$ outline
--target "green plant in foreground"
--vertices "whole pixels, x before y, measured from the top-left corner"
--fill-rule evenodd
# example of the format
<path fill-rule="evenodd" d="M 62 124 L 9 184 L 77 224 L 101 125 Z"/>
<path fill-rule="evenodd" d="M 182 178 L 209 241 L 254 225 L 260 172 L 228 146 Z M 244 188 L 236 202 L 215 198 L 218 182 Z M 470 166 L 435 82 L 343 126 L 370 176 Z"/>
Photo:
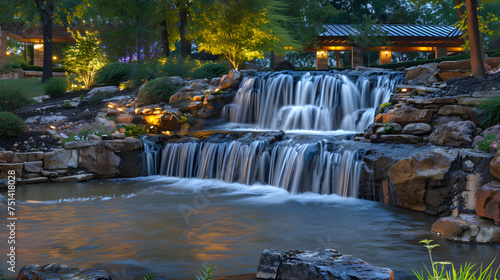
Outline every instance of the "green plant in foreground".
<path fill-rule="evenodd" d="M 53 98 L 56 97 L 60 97 L 64 95 L 68 88 L 68 84 L 66 79 L 64 78 L 50 78 L 44 85 L 44 90 L 46 94 Z"/>
<path fill-rule="evenodd" d="M 395 134 L 395 128 L 389 123 L 383 123 L 383 127 L 384 127 L 386 133 L 393 134 Z"/>
<path fill-rule="evenodd" d="M 380 111 L 378 112 L 383 113 L 384 110 L 386 110 L 384 109 L 392 105 L 392 103 L 390 102 L 385 102 L 387 103 L 383 103 L 379 105 L 380 107 Z"/>
<path fill-rule="evenodd" d="M 0 112 L 0 138 L 16 137 L 19 136 L 24 133 L 25 125 L 24 121 L 14 114 L 9 112 Z"/>
<path fill-rule="evenodd" d="M 203 265 L 203 266 L 200 270 L 200 271 L 199 275 L 195 275 L 196 279 L 199 280 L 210 280 L 214 279 L 212 273 L 216 270 L 216 266 L 212 266 L 214 265 L 211 263 L 207 265 Z"/>
<path fill-rule="evenodd" d="M 420 241 L 423 245 L 428 251 L 430 259 L 432 271 L 429 271 L 425 265 L 426 274 L 422 270 L 420 273 L 413 270 L 413 272 L 419 280 L 491 280 L 496 280 L 496 276 L 500 267 L 496 271 L 493 275 L 492 265 L 494 260 L 491 262 L 489 266 L 484 269 L 482 266 L 476 269 L 475 270 L 476 264 L 466 263 L 460 266 L 459 270 L 456 270 L 452 262 L 435 262 L 432 257 L 432 249 L 440 245 L 437 244 L 430 244 L 434 241 L 425 239 Z M 446 265 L 451 265 L 451 270 L 445 269 Z"/>
<path fill-rule="evenodd" d="M 149 272 L 148 270 L 147 272 L 146 272 L 142 274 L 143 276 L 143 280 L 152 280 L 156 277 L 156 273 L 155 275 L 154 271 Z"/>
<path fill-rule="evenodd" d="M 491 126 L 498 124 L 500 121 L 500 96 L 490 96 L 483 101 L 479 105 L 483 114 L 482 116 L 482 120 L 479 125 L 480 127 L 484 129 Z"/>
<path fill-rule="evenodd" d="M 149 134 L 150 131 L 148 127 L 144 126 L 139 126 L 135 124 L 131 124 L 129 125 L 122 125 L 121 128 L 122 126 L 125 130 L 125 136 L 128 137 L 132 137 L 136 138 L 141 135 L 145 135 Z M 117 127 L 118 130 L 121 127 Z"/>

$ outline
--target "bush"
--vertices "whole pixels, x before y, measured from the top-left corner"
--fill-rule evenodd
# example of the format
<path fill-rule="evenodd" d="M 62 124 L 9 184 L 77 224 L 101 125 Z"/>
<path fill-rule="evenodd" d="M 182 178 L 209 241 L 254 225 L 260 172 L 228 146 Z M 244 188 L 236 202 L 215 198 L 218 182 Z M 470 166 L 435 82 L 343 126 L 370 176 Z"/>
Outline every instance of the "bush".
<path fill-rule="evenodd" d="M 60 97 L 64 95 L 68 88 L 68 84 L 66 78 L 50 78 L 44 85 L 44 89 L 45 93 L 51 97 L 51 98 Z"/>
<path fill-rule="evenodd" d="M 490 96 L 478 105 L 481 109 L 483 114 L 482 116 L 482 120 L 479 125 L 480 127 L 484 129 L 497 124 L 500 122 L 500 96 Z"/>
<path fill-rule="evenodd" d="M 149 104 L 164 102 L 168 103 L 170 98 L 180 87 L 173 86 L 170 78 L 166 77 L 163 77 L 152 80 L 145 84 L 143 89 L 138 96 L 138 100 L 140 103 Z"/>
<path fill-rule="evenodd" d="M 147 61 L 142 60 L 136 61 L 131 65 L 131 75 L 133 82 L 133 87 L 137 87 L 153 79 L 157 78 L 161 76 L 161 64 L 159 60 L 155 59 Z"/>
<path fill-rule="evenodd" d="M 23 70 L 30 71 L 43 71 L 43 67 L 41 66 L 31 65 L 23 64 L 21 65 L 23 69 Z M 53 72 L 65 72 L 67 69 L 63 66 L 59 66 L 61 67 L 53 67 Z"/>
<path fill-rule="evenodd" d="M 0 86 L 0 111 L 12 111 L 17 108 L 21 106 L 30 104 L 34 102 L 31 98 L 24 97 L 19 91 L 11 88 L 1 88 Z"/>
<path fill-rule="evenodd" d="M 402 67 L 406 68 L 414 66 L 422 65 L 423 64 L 435 62 L 450 61 L 454 61 L 465 60 L 470 58 L 470 54 L 459 54 L 461 55 L 451 56 L 447 56 L 436 59 L 421 60 L 407 61 L 403 62 L 389 63 L 381 65 L 377 64 L 370 64 L 369 67 L 374 67 L 390 69 L 396 69 Z"/>
<path fill-rule="evenodd" d="M 166 59 L 163 63 L 161 68 L 161 72 L 163 76 L 179 76 L 183 78 L 192 77 L 194 70 L 195 70 L 201 67 L 201 62 L 197 60 L 186 59 L 177 56 L 173 56 Z"/>
<path fill-rule="evenodd" d="M 25 125 L 24 121 L 18 117 L 14 114 L 9 112 L 0 112 L 0 138 L 17 137 L 24 133 Z"/>
<path fill-rule="evenodd" d="M 201 79 L 206 78 L 211 79 L 215 77 L 219 77 L 223 75 L 228 73 L 227 68 L 228 70 L 228 66 L 227 64 L 219 63 L 206 63 L 201 67 L 193 71 L 192 78 L 197 79 Z"/>
<path fill-rule="evenodd" d="M 128 80 L 130 77 L 132 68 L 129 64 L 118 62 L 114 62 L 105 65 L 104 67 L 97 71 L 96 76 L 96 83 L 100 84 L 102 83 L 106 85 L 118 85 L 122 82 Z"/>

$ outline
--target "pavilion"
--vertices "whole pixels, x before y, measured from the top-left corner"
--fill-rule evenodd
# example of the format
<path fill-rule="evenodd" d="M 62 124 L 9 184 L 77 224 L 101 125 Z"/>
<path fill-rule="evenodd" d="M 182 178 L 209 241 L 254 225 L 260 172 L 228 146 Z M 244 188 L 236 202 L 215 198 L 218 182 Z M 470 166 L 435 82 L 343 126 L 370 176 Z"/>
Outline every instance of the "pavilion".
<path fill-rule="evenodd" d="M 43 33 L 41 28 L 32 27 L 28 28 L 23 24 L 15 23 L 8 24 L 4 24 L 0 25 L 0 64 L 6 60 L 8 54 L 7 51 L 7 37 L 15 40 L 24 44 L 25 48 L 24 56 L 24 60 L 27 61 L 28 45 L 33 46 L 33 64 L 37 66 L 43 66 L 43 56 L 44 52 L 43 47 Z M 75 39 L 72 38 L 70 33 L 66 27 L 54 25 L 52 35 L 52 43 L 75 43 Z"/>
<path fill-rule="evenodd" d="M 363 65 L 363 51 L 379 51 L 379 64 L 391 63 L 392 52 L 433 52 L 435 58 L 443 57 L 451 53 L 465 52 L 461 47 L 464 43 L 461 37 L 462 33 L 459 29 L 453 26 L 441 25 L 417 25 L 395 24 L 378 24 L 375 26 L 387 34 L 387 38 L 390 43 L 386 46 L 376 47 L 370 47 L 366 49 L 361 49 L 350 44 L 350 35 L 355 35 L 359 33 L 355 25 L 345 24 L 327 24 L 322 26 L 327 30 L 319 36 L 317 40 L 317 47 L 305 49 L 312 51 L 316 51 L 316 70 L 324 70 L 328 69 L 328 51 L 335 51 L 337 58 L 337 67 L 340 67 L 340 51 L 350 51 L 352 68 Z"/>

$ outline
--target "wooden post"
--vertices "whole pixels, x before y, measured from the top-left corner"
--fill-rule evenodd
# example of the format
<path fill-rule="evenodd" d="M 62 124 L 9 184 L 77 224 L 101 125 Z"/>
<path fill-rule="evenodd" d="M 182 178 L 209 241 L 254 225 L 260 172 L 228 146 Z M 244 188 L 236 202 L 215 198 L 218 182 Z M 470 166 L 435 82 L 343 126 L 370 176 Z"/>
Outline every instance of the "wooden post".
<path fill-rule="evenodd" d="M 447 48 L 445 47 L 436 47 L 434 48 L 435 58 L 439 58 L 442 57 L 447 56 Z"/>
<path fill-rule="evenodd" d="M 340 51 L 336 51 L 335 54 L 336 52 L 336 60 L 337 68 L 341 68 L 340 55 Z"/>
<path fill-rule="evenodd" d="M 7 38 L 5 32 L 2 31 L 0 25 L 0 64 L 2 64 L 6 61 L 7 57 Z"/>
<path fill-rule="evenodd" d="M 316 53 L 316 70 L 328 70 L 328 52 L 325 50 L 318 50 Z"/>
<path fill-rule="evenodd" d="M 355 46 L 352 47 L 351 56 L 351 65 L 352 69 L 354 69 L 358 66 L 363 66 L 363 50 Z"/>

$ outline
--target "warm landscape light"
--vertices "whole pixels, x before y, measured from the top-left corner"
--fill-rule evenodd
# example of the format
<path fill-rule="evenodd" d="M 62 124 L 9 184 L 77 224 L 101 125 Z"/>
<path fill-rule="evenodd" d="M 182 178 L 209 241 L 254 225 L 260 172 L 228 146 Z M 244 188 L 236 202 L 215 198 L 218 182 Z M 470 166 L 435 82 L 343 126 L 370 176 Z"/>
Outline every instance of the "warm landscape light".
<path fill-rule="evenodd" d="M 56 130 L 56 127 L 52 125 L 52 126 L 49 127 L 54 130 L 55 128 Z"/>
<path fill-rule="evenodd" d="M 113 108 L 113 105 L 109 104 L 108 103 L 108 108 Z"/>
<path fill-rule="evenodd" d="M 7 50 L 6 55 L 10 55 L 10 52 L 8 51 Z"/>
<path fill-rule="evenodd" d="M 57 60 L 57 56 L 53 56 L 53 60 Z"/>
<path fill-rule="evenodd" d="M 401 92 L 407 92 L 407 88 L 403 88 L 402 87 Z"/>

